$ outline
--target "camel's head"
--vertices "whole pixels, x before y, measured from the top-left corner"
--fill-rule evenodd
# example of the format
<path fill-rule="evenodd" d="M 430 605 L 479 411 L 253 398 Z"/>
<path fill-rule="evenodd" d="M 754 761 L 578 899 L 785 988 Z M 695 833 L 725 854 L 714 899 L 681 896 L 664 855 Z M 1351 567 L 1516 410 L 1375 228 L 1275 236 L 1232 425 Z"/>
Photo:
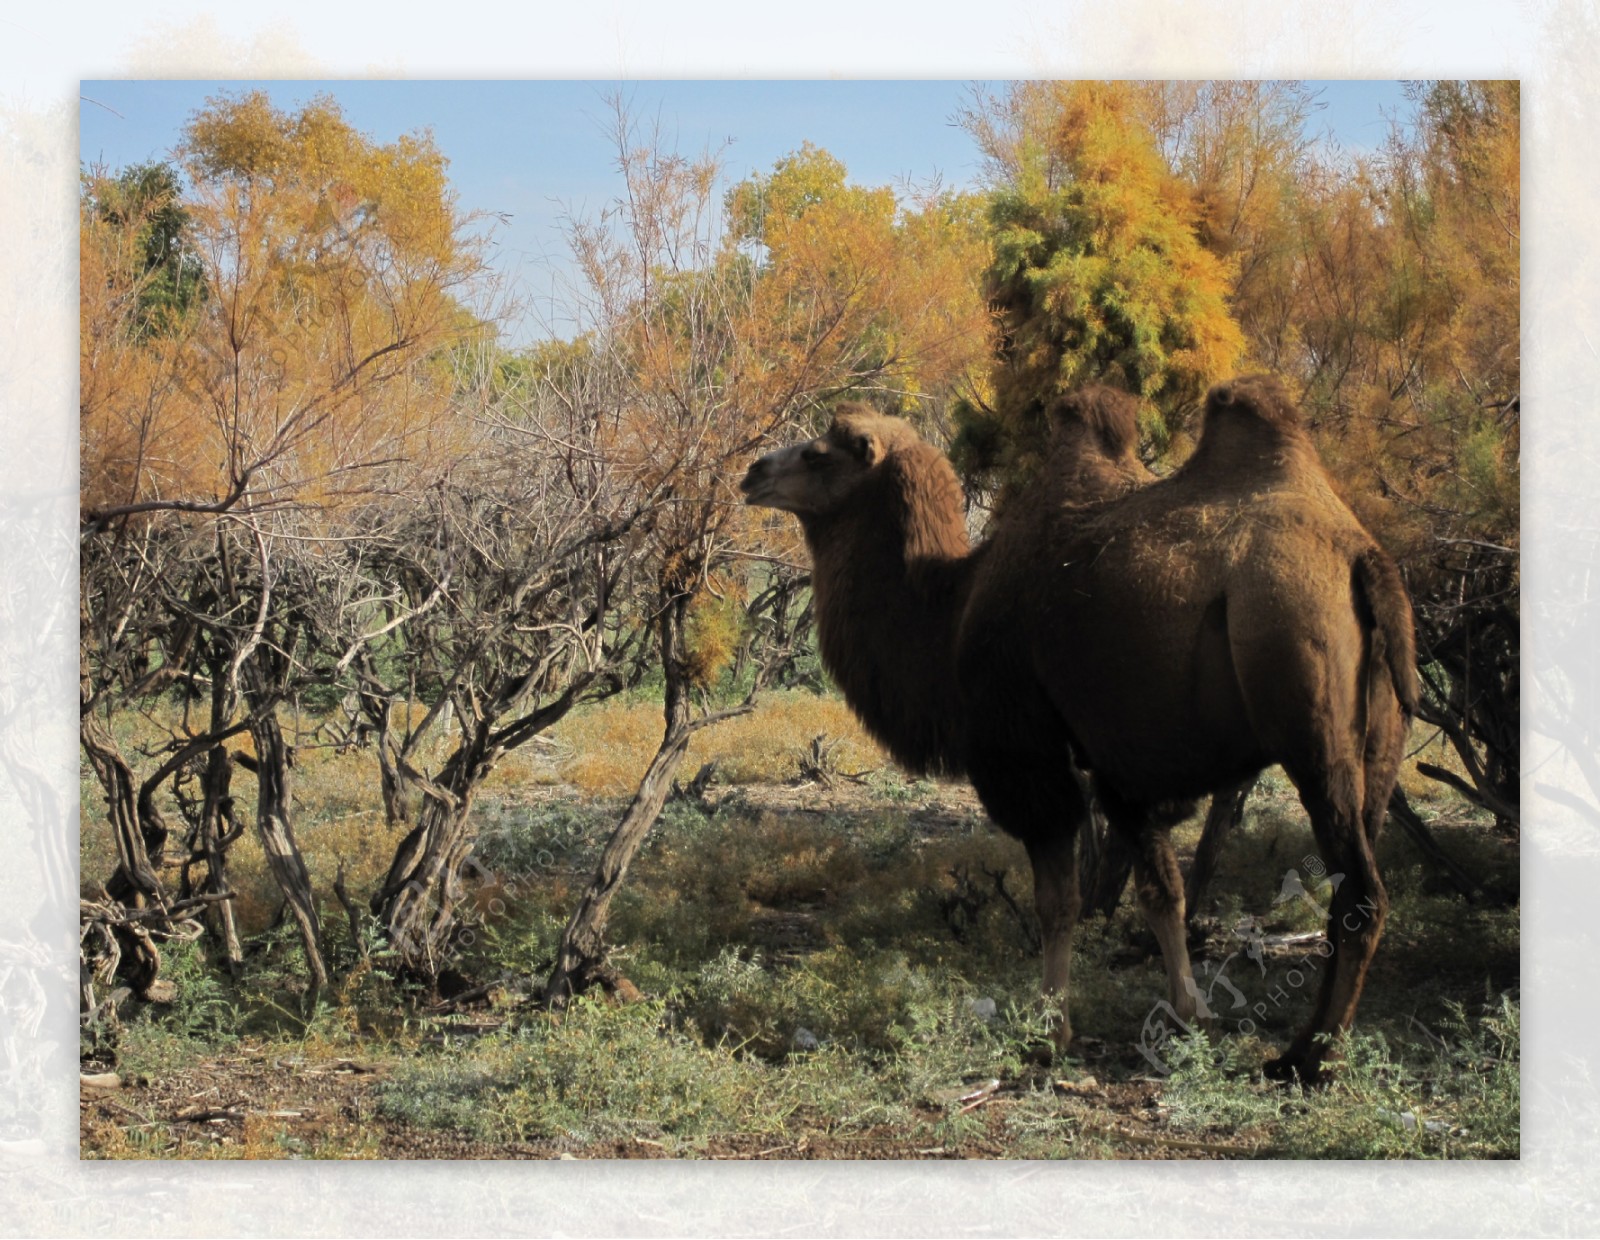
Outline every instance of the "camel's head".
<path fill-rule="evenodd" d="M 1077 443 L 1077 435 L 1088 433 L 1101 453 L 1112 459 L 1133 454 L 1137 450 L 1138 432 L 1138 400 L 1128 392 L 1095 382 L 1057 398 L 1048 409 L 1058 440 L 1065 438 Z"/>
<path fill-rule="evenodd" d="M 1216 385 L 1208 392 L 1206 402 L 1206 420 L 1208 425 L 1215 420 L 1232 416 L 1241 416 L 1285 430 L 1291 430 L 1300 426 L 1300 416 L 1290 395 L 1280 380 L 1271 374 L 1252 374 L 1238 377 Z"/>
<path fill-rule="evenodd" d="M 774 451 L 754 461 L 740 485 L 748 504 L 775 508 L 806 517 L 833 512 L 876 471 L 891 451 L 907 442 L 921 442 L 906 422 L 873 412 L 863 407 L 854 406 L 841 410 L 826 433 L 815 439 Z"/>

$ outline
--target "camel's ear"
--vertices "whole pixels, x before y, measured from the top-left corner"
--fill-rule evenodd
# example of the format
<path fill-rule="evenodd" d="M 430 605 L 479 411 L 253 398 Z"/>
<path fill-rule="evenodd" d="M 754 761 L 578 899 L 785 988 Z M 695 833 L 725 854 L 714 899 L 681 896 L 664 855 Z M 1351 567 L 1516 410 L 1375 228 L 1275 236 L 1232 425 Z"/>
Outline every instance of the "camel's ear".
<path fill-rule="evenodd" d="M 883 459 L 884 453 L 881 441 L 877 436 L 868 432 L 848 436 L 846 446 L 850 453 L 869 467 L 875 466 Z"/>

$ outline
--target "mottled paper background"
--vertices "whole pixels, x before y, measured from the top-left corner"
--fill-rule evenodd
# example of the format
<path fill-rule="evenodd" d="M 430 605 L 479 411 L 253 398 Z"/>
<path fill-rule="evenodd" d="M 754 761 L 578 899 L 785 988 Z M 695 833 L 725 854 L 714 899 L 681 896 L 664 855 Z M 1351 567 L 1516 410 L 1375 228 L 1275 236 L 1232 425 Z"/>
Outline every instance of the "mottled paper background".
<path fill-rule="evenodd" d="M 0 1139 L 0 1233 L 29 1235 L 1192 1235 L 1600 1234 L 1593 917 L 1600 904 L 1600 813 L 1571 756 L 1600 745 L 1595 705 L 1600 579 L 1600 357 L 1596 350 L 1600 144 L 1596 139 L 1600 6 L 1593 0 L 1295 3 L 1288 0 L 873 4 L 820 0 L 798 6 L 615 0 L 581 4 L 482 3 L 355 5 L 306 0 L 239 6 L 235 16 L 182 0 L 143 18 L 130 3 L 9 6 L 0 23 L 0 632 L 0 896 L 0 1063 L 21 1067 L 45 1119 L 36 1131 Z M 77 837 L 75 637 L 77 85 L 81 78 L 228 76 L 596 77 L 1520 77 L 1524 85 L 1525 594 L 1524 1157 L 1520 1164 L 602 1164 L 78 1164 L 74 950 Z"/>

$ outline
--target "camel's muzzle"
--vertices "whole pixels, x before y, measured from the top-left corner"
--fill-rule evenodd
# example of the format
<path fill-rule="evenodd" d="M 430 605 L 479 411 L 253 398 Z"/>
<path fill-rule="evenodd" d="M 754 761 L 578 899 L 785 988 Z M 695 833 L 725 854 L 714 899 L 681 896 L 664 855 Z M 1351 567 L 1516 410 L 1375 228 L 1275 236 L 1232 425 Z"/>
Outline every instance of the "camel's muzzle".
<path fill-rule="evenodd" d="M 770 473 L 768 459 L 764 457 L 758 459 L 751 464 L 739 485 L 747 504 L 756 503 L 759 489 Z"/>

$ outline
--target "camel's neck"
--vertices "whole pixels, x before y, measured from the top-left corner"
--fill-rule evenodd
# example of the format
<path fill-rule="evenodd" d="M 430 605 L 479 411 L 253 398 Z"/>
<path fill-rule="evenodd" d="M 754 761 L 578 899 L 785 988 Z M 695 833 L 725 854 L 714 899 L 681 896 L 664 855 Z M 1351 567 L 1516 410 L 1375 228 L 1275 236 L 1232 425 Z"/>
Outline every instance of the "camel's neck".
<path fill-rule="evenodd" d="M 964 765 L 962 714 L 956 701 L 954 647 L 971 570 L 959 485 L 944 459 L 930 448 L 904 464 L 891 459 L 876 481 L 843 511 L 803 523 L 814 562 L 813 585 L 822 660 L 857 716 L 900 765 L 915 773 L 958 772 Z"/>

